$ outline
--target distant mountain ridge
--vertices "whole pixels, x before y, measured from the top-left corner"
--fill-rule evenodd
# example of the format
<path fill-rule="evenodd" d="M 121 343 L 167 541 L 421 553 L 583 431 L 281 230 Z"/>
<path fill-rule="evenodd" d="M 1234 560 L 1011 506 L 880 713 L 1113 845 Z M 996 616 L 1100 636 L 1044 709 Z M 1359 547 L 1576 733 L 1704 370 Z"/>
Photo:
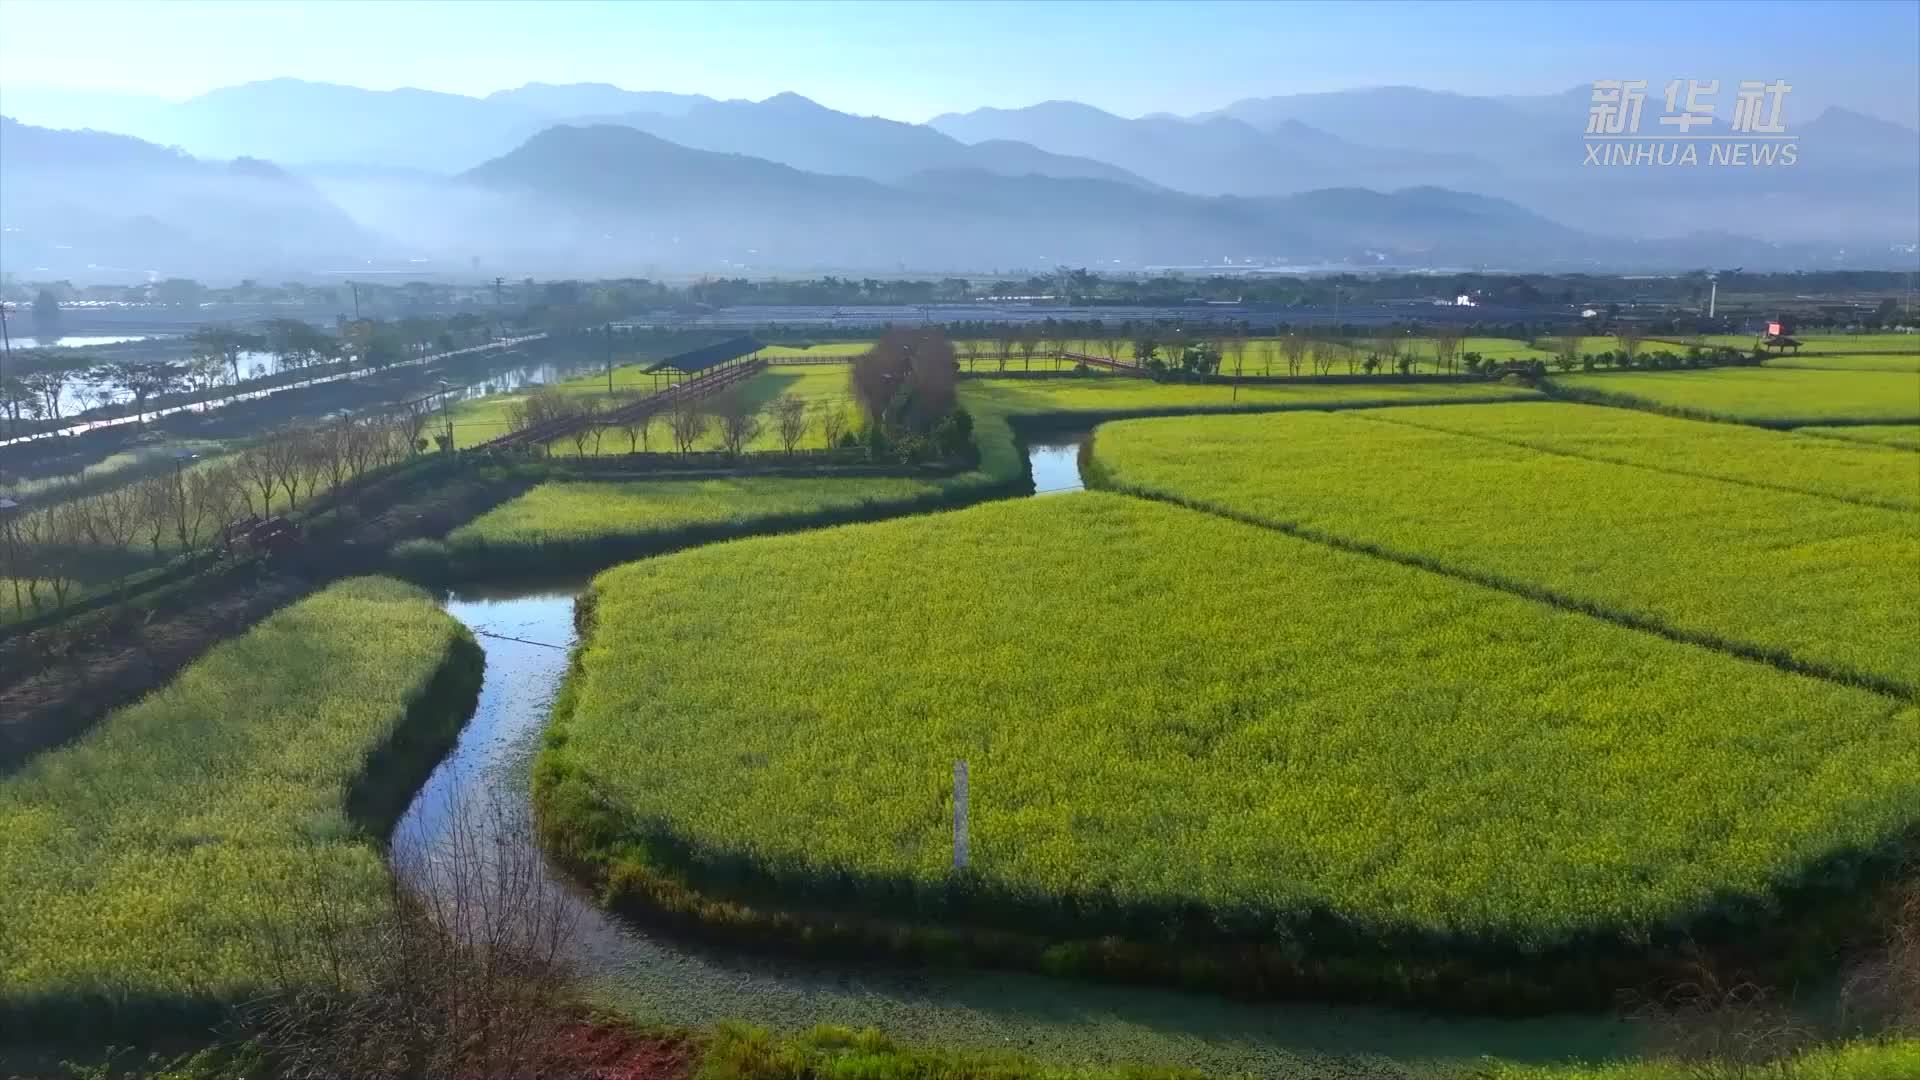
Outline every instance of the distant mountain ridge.
<path fill-rule="evenodd" d="M 998 175 L 975 169 L 925 170 L 892 185 L 864 178 L 810 173 L 748 156 L 691 149 L 620 124 L 553 128 L 459 178 L 462 185 L 506 198 L 514 219 L 537 223 L 532 232 L 599 264 L 623 257 L 664 260 L 676 253 L 704 252 L 709 259 L 757 260 L 767 265 L 858 265 L 985 266 L 1020 259 L 1026 264 L 1176 263 L 1282 252 L 1303 259 L 1345 259 L 1376 252 L 1477 261 L 1544 245 L 1592 245 L 1592 240 L 1501 201 L 1422 188 L 1386 194 L 1361 190 L 1318 192 L 1281 199 L 1208 198 L 1099 179 Z"/>
<path fill-rule="evenodd" d="M 138 263 L 143 268 L 362 265 L 385 258 L 409 265 L 625 273 L 657 269 L 952 268 L 1257 264 L 1695 267 L 1722 262 L 1788 266 L 1838 257 L 1889 260 L 1920 238 L 1920 135 L 1844 108 L 1795 126 L 1803 161 L 1795 169 L 1587 169 L 1579 161 L 1587 93 L 1485 98 L 1404 87 L 1247 99 L 1199 116 L 1120 117 L 1075 101 L 972 111 L 917 125 L 841 112 L 790 92 L 756 102 L 627 89 L 602 83 L 532 84 L 479 97 L 407 89 L 388 91 L 279 79 L 230 87 L 158 109 L 115 95 L 83 95 L 66 115 L 94 110 L 148 130 L 142 138 L 11 124 L 0 135 L 0 213 L 9 229 L 5 264 L 86 273 Z M 4 100 L 56 112 L 59 105 L 9 91 Z"/>
<path fill-rule="evenodd" d="M 970 145 L 930 127 L 844 113 L 827 108 L 797 94 L 785 93 L 760 101 L 698 102 L 676 115 L 653 112 L 636 112 L 574 121 L 624 124 L 691 148 L 752 155 L 813 172 L 894 180 L 928 169 L 977 169 L 998 174 L 1091 178 L 1148 186 L 1140 177 L 1107 162 L 1050 153 L 1016 140 L 996 139 Z"/>
<path fill-rule="evenodd" d="M 145 270 L 165 267 L 181 273 L 231 273 L 237 267 L 260 272 L 289 265 L 289 261 L 361 257 L 380 252 L 383 243 L 306 182 L 269 162 L 244 156 L 228 162 L 208 162 L 128 136 L 43 129 L 0 116 L 0 223 L 7 231 L 0 253 L 10 271 L 44 266 Z"/>

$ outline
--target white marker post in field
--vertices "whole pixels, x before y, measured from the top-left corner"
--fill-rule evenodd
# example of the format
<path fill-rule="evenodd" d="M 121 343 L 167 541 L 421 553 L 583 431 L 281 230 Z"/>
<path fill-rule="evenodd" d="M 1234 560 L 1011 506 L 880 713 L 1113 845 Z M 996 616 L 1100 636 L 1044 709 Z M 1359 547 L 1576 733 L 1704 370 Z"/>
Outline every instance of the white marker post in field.
<path fill-rule="evenodd" d="M 957 760 L 954 766 L 953 866 L 956 870 L 966 868 L 969 862 L 968 839 L 968 768 L 966 760 Z"/>

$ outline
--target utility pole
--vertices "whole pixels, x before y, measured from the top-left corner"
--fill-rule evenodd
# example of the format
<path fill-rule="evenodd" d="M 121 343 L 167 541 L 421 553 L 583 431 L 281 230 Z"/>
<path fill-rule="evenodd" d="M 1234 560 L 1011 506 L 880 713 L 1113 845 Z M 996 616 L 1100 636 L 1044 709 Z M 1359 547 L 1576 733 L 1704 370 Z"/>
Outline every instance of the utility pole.
<path fill-rule="evenodd" d="M 493 281 L 493 289 L 495 293 L 496 303 L 496 308 L 503 307 L 502 292 L 505 278 L 497 276 Z"/>
<path fill-rule="evenodd" d="M 1709 319 L 1715 318 L 1717 311 L 1717 273 L 1709 275 L 1710 287 Z"/>
<path fill-rule="evenodd" d="M 357 283 L 349 281 L 349 285 L 352 292 L 354 308 L 354 317 L 356 322 L 361 321 L 361 312 Z"/>
<path fill-rule="evenodd" d="M 607 323 L 605 327 L 606 345 L 606 361 L 607 389 L 610 396 L 614 393 L 613 363 L 613 349 L 611 323 Z"/>

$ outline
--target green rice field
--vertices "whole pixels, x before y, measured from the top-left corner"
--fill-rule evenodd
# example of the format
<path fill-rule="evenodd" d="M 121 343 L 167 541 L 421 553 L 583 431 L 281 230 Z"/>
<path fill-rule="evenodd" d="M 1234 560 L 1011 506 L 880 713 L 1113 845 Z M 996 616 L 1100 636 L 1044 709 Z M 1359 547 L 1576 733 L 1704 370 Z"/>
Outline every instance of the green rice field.
<path fill-rule="evenodd" d="M 1654 372 L 1627 371 L 1554 376 L 1550 382 L 1555 390 L 1595 396 L 1622 404 L 1670 410 L 1686 415 L 1786 427 L 1810 426 L 1838 420 L 1886 424 L 1920 423 L 1920 373 L 1885 371 L 1815 371 L 1752 367 Z"/>
<path fill-rule="evenodd" d="M 1566 456 L 1344 412 L 1120 422 L 1100 427 L 1092 448 L 1096 483 L 1214 510 L 1424 565 L 1671 633 L 1911 693 L 1920 685 L 1920 639 L 1909 631 L 1920 600 L 1920 567 L 1920 518 L 1906 512 Z"/>
<path fill-rule="evenodd" d="M 162 689 L 107 717 L 76 743 L 43 754 L 0 782 L 0 1024 L 11 1014 L 32 1018 L 83 1005 L 111 1014 L 155 1006 L 231 1003 L 266 986 L 267 944 L 293 932 L 302 897 L 324 881 L 345 926 L 386 903 L 387 877 L 381 851 L 361 830 L 385 827 L 347 797 L 381 748 L 422 738 L 411 726 L 463 719 L 479 680 L 477 652 L 465 630 L 422 592 L 386 579 L 353 579 L 302 600 L 209 652 Z M 285 957 L 297 973 L 322 959 L 301 951 Z M 448 714 L 408 719 L 414 706 Z"/>
<path fill-rule="evenodd" d="M 715 546 L 627 565 L 595 580 L 595 622 L 542 760 L 543 783 L 583 785 L 659 857 L 720 882 L 763 876 L 805 903 L 846 896 L 1088 936 L 1201 904 L 1220 933 L 1262 936 L 1320 912 L 1362 929 L 1548 947 L 1586 932 L 1660 931 L 1770 895 L 1830 859 L 1884 854 L 1920 804 L 1920 714 L 1881 695 L 1652 636 L 1462 581 L 1193 511 L 1099 492 Z M 971 765 L 972 870 L 951 872 L 950 773 L 957 758 Z M 1238 427 L 1277 417 L 1202 421 Z"/>

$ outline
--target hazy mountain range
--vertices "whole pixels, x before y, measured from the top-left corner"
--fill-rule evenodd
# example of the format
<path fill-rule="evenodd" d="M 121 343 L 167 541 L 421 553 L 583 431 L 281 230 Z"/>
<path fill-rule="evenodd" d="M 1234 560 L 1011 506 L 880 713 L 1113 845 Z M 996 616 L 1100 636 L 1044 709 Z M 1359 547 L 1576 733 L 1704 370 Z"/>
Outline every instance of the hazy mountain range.
<path fill-rule="evenodd" d="M 517 274 L 1037 268 L 1066 263 L 1104 269 L 1246 260 L 1369 265 L 1670 267 L 1708 265 L 1901 265 L 1920 231 L 1920 133 L 1840 108 L 1793 126 L 1800 161 L 1792 168 L 1593 168 L 1581 164 L 1587 90 L 1535 97 L 1475 97 L 1402 87 L 1249 99 L 1201 115 L 1122 118 L 1074 101 L 943 115 L 922 126 L 834 111 L 792 93 L 754 102 L 627 90 L 603 84 L 532 84 L 479 98 L 416 90 L 379 91 L 282 79 L 220 89 L 180 103 L 109 94 L 0 93 L 0 153 L 0 265 L 24 276 L 103 276 L 141 271 L 258 277 L 370 266 Z"/>

